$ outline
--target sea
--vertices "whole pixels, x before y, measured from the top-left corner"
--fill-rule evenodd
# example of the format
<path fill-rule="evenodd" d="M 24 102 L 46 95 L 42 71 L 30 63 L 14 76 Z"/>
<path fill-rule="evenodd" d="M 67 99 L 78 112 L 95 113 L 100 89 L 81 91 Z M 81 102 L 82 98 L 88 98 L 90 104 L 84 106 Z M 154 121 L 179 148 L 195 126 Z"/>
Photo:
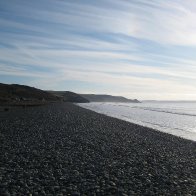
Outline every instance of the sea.
<path fill-rule="evenodd" d="M 141 103 L 119 103 L 99 102 L 83 103 L 77 104 L 84 108 L 89 109 L 93 111 L 130 122 L 137 124 L 174 135 L 187 139 L 191 140 L 196 141 L 196 102 L 186 101 L 188 102 L 182 101 L 144 101 Z"/>

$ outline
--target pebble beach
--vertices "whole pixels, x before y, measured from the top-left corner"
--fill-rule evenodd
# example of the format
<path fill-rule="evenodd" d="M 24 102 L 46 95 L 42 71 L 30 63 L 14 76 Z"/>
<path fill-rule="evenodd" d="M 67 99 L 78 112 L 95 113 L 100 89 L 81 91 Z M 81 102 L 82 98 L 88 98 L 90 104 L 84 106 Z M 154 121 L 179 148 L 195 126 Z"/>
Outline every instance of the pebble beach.
<path fill-rule="evenodd" d="M 196 142 L 180 138 L 172 135 L 103 115 L 80 107 L 70 103 L 56 103 L 54 104 L 23 108 L 13 107 L 6 111 L 0 111 L 0 195 L 66 195 L 80 196 L 81 195 L 120 195 L 124 196 L 129 195 L 196 195 L 196 189 L 195 165 L 196 161 Z"/>

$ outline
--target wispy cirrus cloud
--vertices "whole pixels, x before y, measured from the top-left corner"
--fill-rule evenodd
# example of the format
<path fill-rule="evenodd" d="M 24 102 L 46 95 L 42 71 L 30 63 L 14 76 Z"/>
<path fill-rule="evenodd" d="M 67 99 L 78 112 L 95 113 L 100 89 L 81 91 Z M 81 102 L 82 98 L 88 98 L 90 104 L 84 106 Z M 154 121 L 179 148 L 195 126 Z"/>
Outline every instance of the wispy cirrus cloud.
<path fill-rule="evenodd" d="M 142 0 L 133 1 L 119 0 L 108 0 L 92 1 L 88 0 L 80 1 L 57 1 L 47 0 L 33 1 L 17 0 L 13 2 L 9 1 L 0 1 L 0 75 L 5 76 L 11 82 L 17 83 L 19 77 L 25 77 L 27 84 L 47 89 L 51 88 L 65 90 L 69 89 L 74 91 L 83 92 L 101 92 L 116 94 L 122 94 L 132 97 L 131 94 L 142 99 L 176 99 L 196 99 L 196 59 L 195 55 L 196 47 L 196 3 L 192 0 L 187 1 L 179 0 L 152 1 Z"/>

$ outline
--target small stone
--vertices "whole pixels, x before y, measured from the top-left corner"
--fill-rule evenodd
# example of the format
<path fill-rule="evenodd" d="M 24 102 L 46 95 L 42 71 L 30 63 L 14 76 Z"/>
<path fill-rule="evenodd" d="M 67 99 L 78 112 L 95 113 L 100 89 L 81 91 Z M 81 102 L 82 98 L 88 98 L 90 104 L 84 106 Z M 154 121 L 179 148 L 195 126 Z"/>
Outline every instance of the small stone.
<path fill-rule="evenodd" d="M 80 196 L 80 193 L 76 192 L 74 192 L 70 195 L 75 196 Z"/>
<path fill-rule="evenodd" d="M 116 186 L 116 184 L 112 181 L 110 181 L 110 185 L 112 186 Z"/>
<path fill-rule="evenodd" d="M 120 195 L 125 196 L 129 196 L 127 194 L 123 193 Z"/>
<path fill-rule="evenodd" d="M 54 186 L 54 190 L 56 191 L 60 189 L 60 187 L 58 186 Z"/>
<path fill-rule="evenodd" d="M 74 175 L 78 176 L 79 174 L 79 173 L 77 170 L 73 170 Z"/>
<path fill-rule="evenodd" d="M 10 193 L 6 191 L 3 195 L 4 196 L 10 196 Z"/>

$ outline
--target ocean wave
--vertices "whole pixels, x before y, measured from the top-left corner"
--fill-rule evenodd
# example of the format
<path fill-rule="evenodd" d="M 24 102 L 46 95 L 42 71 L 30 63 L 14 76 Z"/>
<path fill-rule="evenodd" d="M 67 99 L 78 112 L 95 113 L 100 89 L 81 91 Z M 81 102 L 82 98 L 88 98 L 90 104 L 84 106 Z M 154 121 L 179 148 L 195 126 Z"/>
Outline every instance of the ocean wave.
<path fill-rule="evenodd" d="M 175 127 L 170 128 L 172 127 L 165 125 L 162 124 L 149 121 L 143 121 L 145 120 L 137 121 L 132 119 L 132 118 L 126 115 L 122 115 L 122 117 L 126 117 L 124 118 L 128 119 L 133 122 L 134 121 L 134 123 L 139 124 L 144 126 L 148 125 L 152 125 L 149 127 L 154 128 L 161 127 L 159 128 L 163 129 L 161 128 L 171 130 L 173 129 L 181 131 L 188 131 L 181 128 Z"/>
<path fill-rule="evenodd" d="M 166 113 L 179 115 L 192 116 L 196 116 L 196 114 L 193 114 L 181 112 L 177 112 L 166 110 L 161 109 L 163 108 L 155 108 L 141 107 L 136 106 L 132 107 L 132 108 L 145 110 L 157 112 Z"/>

